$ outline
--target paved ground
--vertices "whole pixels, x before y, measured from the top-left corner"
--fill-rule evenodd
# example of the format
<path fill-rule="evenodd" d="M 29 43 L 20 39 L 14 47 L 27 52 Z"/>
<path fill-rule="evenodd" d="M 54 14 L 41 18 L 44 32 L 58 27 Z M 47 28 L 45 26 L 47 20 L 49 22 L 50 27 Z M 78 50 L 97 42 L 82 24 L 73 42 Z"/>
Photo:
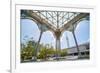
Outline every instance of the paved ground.
<path fill-rule="evenodd" d="M 71 61 L 84 60 L 89 60 L 89 58 L 79 58 L 76 56 L 72 57 L 74 56 L 69 56 L 65 57 L 61 57 L 52 59 L 42 60 L 38 59 L 37 61 L 33 60 L 27 60 L 23 62 L 20 63 L 23 63 L 36 62 L 52 62 L 65 61 Z"/>

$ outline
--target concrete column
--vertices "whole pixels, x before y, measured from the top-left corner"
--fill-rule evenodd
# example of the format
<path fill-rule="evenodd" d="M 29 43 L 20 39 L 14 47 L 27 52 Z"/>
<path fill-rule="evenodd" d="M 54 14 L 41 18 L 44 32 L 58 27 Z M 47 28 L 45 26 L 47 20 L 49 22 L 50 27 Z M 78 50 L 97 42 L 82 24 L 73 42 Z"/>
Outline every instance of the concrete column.
<path fill-rule="evenodd" d="M 38 50 L 40 42 L 43 32 L 42 30 L 40 33 L 39 39 L 36 46 L 35 51 L 35 60 L 37 60 Z"/>
<path fill-rule="evenodd" d="M 79 51 L 79 47 L 77 41 L 74 30 L 72 32 L 75 42 L 78 54 L 78 58 L 80 54 Z"/>
<path fill-rule="evenodd" d="M 59 57 L 60 57 L 60 53 L 59 53 L 61 50 L 61 45 L 60 47 L 61 43 L 60 45 L 60 39 L 61 33 L 60 29 L 57 29 L 54 33 L 54 35 L 56 39 L 56 46 L 55 44 L 56 48 L 56 58 Z"/>
<path fill-rule="evenodd" d="M 60 55 L 60 53 L 59 52 L 61 51 L 61 47 L 60 44 L 61 46 L 60 42 L 60 38 L 56 38 L 56 57 L 59 57 Z"/>

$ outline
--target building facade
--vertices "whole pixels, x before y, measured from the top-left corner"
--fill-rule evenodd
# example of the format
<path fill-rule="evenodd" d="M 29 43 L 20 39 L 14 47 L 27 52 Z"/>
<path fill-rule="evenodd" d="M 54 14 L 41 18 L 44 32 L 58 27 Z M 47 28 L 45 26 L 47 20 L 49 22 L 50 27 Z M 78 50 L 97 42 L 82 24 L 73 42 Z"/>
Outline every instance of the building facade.
<path fill-rule="evenodd" d="M 68 50 L 68 56 L 79 56 L 79 58 L 85 58 L 89 59 L 90 57 L 90 46 L 89 42 L 87 43 L 81 44 L 77 47 L 79 47 L 79 54 L 76 47 L 76 46 L 72 47 L 71 46 Z"/>

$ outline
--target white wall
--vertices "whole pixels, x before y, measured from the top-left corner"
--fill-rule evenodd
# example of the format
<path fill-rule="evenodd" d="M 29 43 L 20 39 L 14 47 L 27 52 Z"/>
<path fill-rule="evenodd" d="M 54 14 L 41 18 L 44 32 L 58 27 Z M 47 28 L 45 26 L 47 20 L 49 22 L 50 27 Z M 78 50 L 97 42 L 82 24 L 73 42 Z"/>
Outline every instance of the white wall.
<path fill-rule="evenodd" d="M 81 73 L 79 72 L 84 73 L 88 73 L 86 72 L 91 73 L 98 73 L 100 72 L 99 68 L 100 70 L 100 4 L 99 0 L 33 0 L 34 2 L 38 2 L 42 4 L 43 3 L 51 3 L 55 5 L 60 3 L 60 4 L 64 5 L 62 4 L 68 4 L 66 3 L 71 4 L 78 4 L 83 5 L 81 4 L 88 5 L 92 5 L 96 6 L 96 13 L 97 17 L 96 18 L 96 23 L 98 23 L 94 25 L 96 25 L 96 31 L 92 32 L 93 33 L 94 33 L 96 40 L 95 39 L 96 45 L 96 47 L 94 49 L 98 50 L 95 52 L 97 52 L 96 55 L 97 61 L 97 65 L 96 67 L 92 67 L 88 68 L 89 67 L 82 69 L 84 68 L 76 68 L 60 70 L 60 69 L 49 71 L 50 70 L 45 70 L 41 72 L 37 72 L 40 73 Z M 10 14 L 9 16 L 10 12 L 10 1 L 8 0 L 1 0 L 0 3 L 0 26 L 1 24 L 0 29 L 0 73 L 8 73 L 10 65 L 9 62 L 10 64 Z M 29 0 L 24 0 L 26 1 L 31 1 Z M 23 1 L 23 0 L 19 0 L 22 1 Z"/>

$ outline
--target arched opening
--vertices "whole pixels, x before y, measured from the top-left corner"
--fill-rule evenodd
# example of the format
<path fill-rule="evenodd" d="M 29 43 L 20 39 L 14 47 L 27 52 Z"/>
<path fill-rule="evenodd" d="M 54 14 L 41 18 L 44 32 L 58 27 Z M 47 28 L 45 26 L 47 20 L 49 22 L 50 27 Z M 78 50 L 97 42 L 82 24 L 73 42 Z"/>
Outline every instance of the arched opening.
<path fill-rule="evenodd" d="M 21 19 L 21 25 L 20 26 L 21 30 L 20 28 L 21 36 L 21 41 L 22 43 L 26 42 L 31 39 L 31 40 L 38 41 L 39 35 L 40 35 L 40 31 L 36 23 L 33 21 L 29 19 Z"/>
<path fill-rule="evenodd" d="M 65 31 L 62 33 L 61 40 L 61 46 L 62 50 L 64 48 L 69 48 L 73 46 L 75 46 L 74 39 L 72 34 L 73 33 L 69 31 Z"/>
<path fill-rule="evenodd" d="M 78 44 L 82 44 L 88 42 L 89 42 L 90 34 L 90 25 L 88 20 L 84 20 L 80 22 L 79 22 L 75 30 L 75 34 L 77 39 Z"/>
<path fill-rule="evenodd" d="M 48 30 L 48 31 L 43 32 L 42 38 L 40 44 L 46 45 L 50 45 L 48 46 L 51 47 L 55 48 L 55 40 L 54 36 L 52 32 Z"/>
<path fill-rule="evenodd" d="M 21 40 L 21 62 L 29 61 L 33 59 L 31 58 L 34 58 L 36 56 L 37 50 L 36 51 L 37 47 L 35 46 L 39 46 L 37 44 L 39 39 L 40 33 L 40 31 L 36 23 L 33 21 L 29 19 L 21 19 L 20 32 L 21 32 L 20 36 L 21 38 L 20 42 Z"/>

